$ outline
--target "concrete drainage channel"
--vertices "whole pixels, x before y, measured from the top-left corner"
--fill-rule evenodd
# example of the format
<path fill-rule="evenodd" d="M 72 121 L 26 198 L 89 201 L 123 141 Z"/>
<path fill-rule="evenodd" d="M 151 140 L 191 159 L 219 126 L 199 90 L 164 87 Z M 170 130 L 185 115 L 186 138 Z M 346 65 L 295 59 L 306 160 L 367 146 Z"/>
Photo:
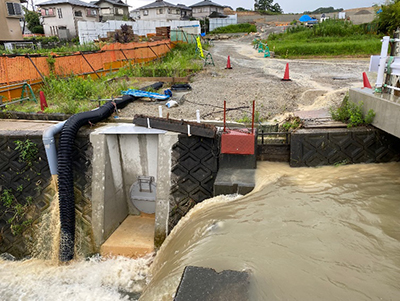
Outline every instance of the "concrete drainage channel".
<path fill-rule="evenodd" d="M 372 127 L 362 127 L 353 129 L 341 128 L 309 128 L 296 131 L 290 134 L 242 129 L 229 129 L 224 132 L 211 125 L 142 116 L 136 116 L 134 124 L 120 123 L 98 127 L 90 133 L 90 142 L 93 154 L 91 159 L 91 226 L 93 233 L 95 248 L 105 255 L 122 255 L 134 257 L 141 256 L 158 248 L 175 225 L 195 204 L 220 193 L 248 193 L 254 186 L 254 175 L 256 168 L 257 158 L 278 161 L 289 161 L 291 166 L 314 166 L 353 163 L 363 163 L 399 161 L 400 140 Z M 246 286 L 247 280 L 246 275 L 237 275 L 233 272 L 217 276 L 225 279 L 226 275 L 235 275 L 244 281 L 240 282 Z M 213 274 L 213 271 L 198 271 L 203 275 Z M 195 269 L 188 269 L 186 275 L 197 271 Z M 181 288 L 188 288 L 183 282 Z"/>

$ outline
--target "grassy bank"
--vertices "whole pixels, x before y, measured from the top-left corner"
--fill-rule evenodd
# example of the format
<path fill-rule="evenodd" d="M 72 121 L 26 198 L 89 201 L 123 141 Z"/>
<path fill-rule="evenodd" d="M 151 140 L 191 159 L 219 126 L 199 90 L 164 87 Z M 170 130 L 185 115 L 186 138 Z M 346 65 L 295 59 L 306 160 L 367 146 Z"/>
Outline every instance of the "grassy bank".
<path fill-rule="evenodd" d="M 284 33 L 278 34 L 271 34 L 267 41 L 270 50 L 274 51 L 276 55 L 288 58 L 306 56 L 367 56 L 379 53 L 381 46 L 380 37 L 374 34 L 366 33 L 364 26 L 357 26 L 347 21 L 337 20 L 328 20 L 310 28 L 303 26 L 298 26 L 290 28 Z"/>
<path fill-rule="evenodd" d="M 231 33 L 242 33 L 257 32 L 257 30 L 256 26 L 251 24 L 245 23 L 242 24 L 235 24 L 217 28 L 210 32 L 208 33 L 211 34 Z"/>
<path fill-rule="evenodd" d="M 46 78 L 42 90 L 46 97 L 49 107 L 45 109 L 45 113 L 59 113 L 74 114 L 94 109 L 98 106 L 98 102 L 90 100 L 107 99 L 121 95 L 121 92 L 130 89 L 139 88 L 139 83 L 132 83 L 125 81 L 110 81 L 111 78 L 123 76 L 135 77 L 168 76 L 185 76 L 191 73 L 202 69 L 202 61 L 196 58 L 195 45 L 185 44 L 179 44 L 162 59 L 154 62 L 144 64 L 130 65 L 99 79 L 83 78 L 72 75 L 67 78 L 61 78 L 53 75 Z M 40 110 L 40 105 L 31 101 L 27 101 L 23 103 L 7 105 L 5 109 L 9 111 L 30 112 L 36 112 Z"/>

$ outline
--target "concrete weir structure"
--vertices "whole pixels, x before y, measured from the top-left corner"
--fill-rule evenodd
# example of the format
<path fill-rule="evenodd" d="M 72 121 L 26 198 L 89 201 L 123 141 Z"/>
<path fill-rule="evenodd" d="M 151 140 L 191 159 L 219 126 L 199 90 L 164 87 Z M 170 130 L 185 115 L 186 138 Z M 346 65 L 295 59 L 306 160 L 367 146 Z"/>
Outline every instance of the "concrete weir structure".
<path fill-rule="evenodd" d="M 349 90 L 349 100 L 354 103 L 357 104 L 363 103 L 363 113 L 366 114 L 371 108 L 376 113 L 375 118 L 371 124 L 378 128 L 399 138 L 400 138 L 400 107 L 399 98 L 393 95 L 380 93 L 375 93 L 373 89 L 363 88 L 354 88 Z"/>
<path fill-rule="evenodd" d="M 92 185 L 92 224 L 94 239 L 97 249 L 101 246 L 129 215 L 139 215 L 140 213 L 132 204 L 130 198 L 130 190 L 133 184 L 138 181 L 138 176 L 152 176 L 157 184 L 155 206 L 155 236 L 162 240 L 167 236 L 169 205 L 171 158 L 171 148 L 178 140 L 177 134 L 161 130 L 138 127 L 132 124 L 114 124 L 99 128 L 90 134 L 90 140 L 93 146 L 93 159 L 92 164 L 93 168 Z M 132 229 L 133 234 L 140 229 Z"/>

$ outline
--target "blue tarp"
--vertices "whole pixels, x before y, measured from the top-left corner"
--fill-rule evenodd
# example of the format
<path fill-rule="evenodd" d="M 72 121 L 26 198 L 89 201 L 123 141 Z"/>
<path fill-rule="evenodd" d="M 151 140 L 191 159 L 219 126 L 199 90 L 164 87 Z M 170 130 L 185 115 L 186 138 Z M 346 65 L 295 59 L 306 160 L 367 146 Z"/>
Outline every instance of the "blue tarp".
<path fill-rule="evenodd" d="M 308 15 L 304 15 L 300 17 L 299 21 L 302 22 L 306 22 L 311 20 L 312 18 Z"/>
<path fill-rule="evenodd" d="M 172 92 L 168 89 L 164 91 L 164 94 L 162 94 L 150 92 L 139 90 L 130 89 L 126 91 L 123 91 L 122 94 L 125 95 L 130 95 L 136 97 L 145 97 L 152 98 L 160 100 L 166 100 L 172 96 Z"/>

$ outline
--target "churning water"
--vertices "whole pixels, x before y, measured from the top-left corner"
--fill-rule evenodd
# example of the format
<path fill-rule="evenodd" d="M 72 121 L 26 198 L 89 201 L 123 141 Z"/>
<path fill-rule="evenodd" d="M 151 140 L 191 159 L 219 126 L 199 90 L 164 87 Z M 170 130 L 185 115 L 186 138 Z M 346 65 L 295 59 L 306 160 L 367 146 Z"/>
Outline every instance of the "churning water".
<path fill-rule="evenodd" d="M 136 260 L 121 258 L 103 260 L 99 258 L 77 261 L 65 266 L 58 266 L 48 261 L 34 259 L 21 262 L 10 262 L 0 261 L 0 297 L 5 300 L 117 300 L 132 298 L 126 292 L 141 291 L 146 279 L 151 281 L 141 296 L 141 300 L 171 300 L 176 289 L 185 266 L 190 265 L 214 268 L 218 271 L 228 269 L 249 271 L 251 275 L 250 293 L 252 300 L 399 300 L 400 291 L 400 163 L 311 168 L 291 168 L 281 163 L 259 163 L 257 171 L 257 188 L 250 194 L 243 197 L 217 197 L 201 203 L 184 218 L 173 231 L 157 255 L 149 270 L 150 258 Z"/>

